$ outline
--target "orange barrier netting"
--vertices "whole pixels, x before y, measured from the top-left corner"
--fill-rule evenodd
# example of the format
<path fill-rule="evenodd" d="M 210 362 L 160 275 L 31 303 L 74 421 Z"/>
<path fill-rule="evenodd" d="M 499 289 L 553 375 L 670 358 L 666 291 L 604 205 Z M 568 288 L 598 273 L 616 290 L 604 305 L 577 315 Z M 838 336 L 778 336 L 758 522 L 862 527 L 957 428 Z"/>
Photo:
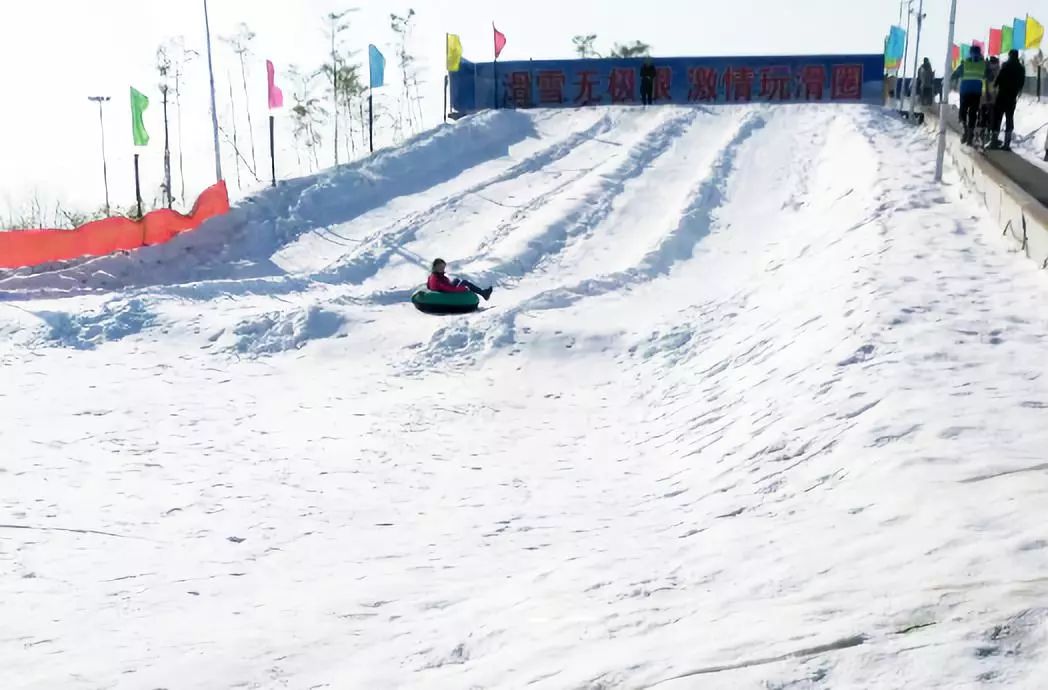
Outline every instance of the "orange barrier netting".
<path fill-rule="evenodd" d="M 199 196 L 190 214 L 186 215 L 167 209 L 156 210 L 146 214 L 140 222 L 123 217 L 114 217 L 88 223 L 73 230 L 48 229 L 0 232 L 0 268 L 15 268 L 87 256 L 99 256 L 167 242 L 179 234 L 197 228 L 208 219 L 228 212 L 230 207 L 225 182 L 221 181 L 207 189 Z"/>

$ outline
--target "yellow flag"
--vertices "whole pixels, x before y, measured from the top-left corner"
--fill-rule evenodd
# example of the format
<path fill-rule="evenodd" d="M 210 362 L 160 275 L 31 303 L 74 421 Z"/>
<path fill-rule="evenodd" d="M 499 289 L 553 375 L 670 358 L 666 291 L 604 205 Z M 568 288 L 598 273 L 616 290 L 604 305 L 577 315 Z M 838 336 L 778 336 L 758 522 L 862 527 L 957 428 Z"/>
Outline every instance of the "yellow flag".
<path fill-rule="evenodd" d="M 459 36 L 454 34 L 447 34 L 447 71 L 452 72 L 459 71 L 463 51 L 461 42 Z"/>
<path fill-rule="evenodd" d="M 1035 19 L 1028 15 L 1026 25 L 1026 43 L 1025 48 L 1027 49 L 1040 47 L 1044 34 L 1044 26 Z"/>

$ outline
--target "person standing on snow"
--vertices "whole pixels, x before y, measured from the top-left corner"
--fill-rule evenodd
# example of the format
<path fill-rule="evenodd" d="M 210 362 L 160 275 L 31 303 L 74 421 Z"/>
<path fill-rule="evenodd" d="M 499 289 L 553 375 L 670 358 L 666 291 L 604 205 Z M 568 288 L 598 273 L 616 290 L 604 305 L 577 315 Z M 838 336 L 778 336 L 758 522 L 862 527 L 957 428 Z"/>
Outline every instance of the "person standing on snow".
<path fill-rule="evenodd" d="M 988 67 L 983 57 L 980 47 L 972 45 L 968 56 L 952 74 L 952 80 L 960 79 L 960 107 L 959 118 L 964 130 L 962 138 L 962 144 L 973 145 L 977 120 L 983 96 L 986 90 Z"/>
<path fill-rule="evenodd" d="M 427 289 L 434 292 L 444 292 L 451 293 L 472 292 L 482 297 L 486 301 L 490 299 L 493 287 L 482 289 L 467 280 L 461 279 L 450 279 L 445 276 L 446 262 L 442 259 L 438 258 L 433 261 L 430 275 L 427 281 Z"/>
<path fill-rule="evenodd" d="M 1024 88 L 1026 79 L 1025 68 L 1019 60 L 1018 50 L 1010 50 L 1008 59 L 1002 67 L 994 82 L 997 90 L 993 131 L 993 140 L 990 145 L 991 148 L 1000 148 L 1009 151 L 1014 128 L 1014 115 L 1018 97 Z M 1006 119 L 1005 140 L 1002 147 L 1000 140 L 1000 129 L 1002 119 Z"/>
<path fill-rule="evenodd" d="M 920 96 L 920 103 L 924 106 L 932 105 L 934 100 L 934 70 L 928 58 L 924 58 L 923 63 L 918 72 L 918 84 Z"/>
<path fill-rule="evenodd" d="M 640 70 L 641 84 L 641 97 L 643 105 L 652 105 L 654 102 L 654 88 L 656 76 L 656 70 L 652 60 L 649 56 L 645 60 Z"/>

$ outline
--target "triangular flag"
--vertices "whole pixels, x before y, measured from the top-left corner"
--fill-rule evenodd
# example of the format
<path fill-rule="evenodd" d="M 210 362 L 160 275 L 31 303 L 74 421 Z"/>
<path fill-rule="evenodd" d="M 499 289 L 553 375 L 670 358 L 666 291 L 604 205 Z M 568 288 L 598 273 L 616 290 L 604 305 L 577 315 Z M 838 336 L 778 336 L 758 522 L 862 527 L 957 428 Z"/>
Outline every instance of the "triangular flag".
<path fill-rule="evenodd" d="M 143 114 L 149 103 L 149 98 L 131 86 L 130 93 L 131 100 L 132 120 L 133 138 L 135 146 L 147 146 L 149 141 L 149 136 L 145 128 L 143 120 Z"/>
<path fill-rule="evenodd" d="M 1015 19 L 1013 25 L 1013 48 L 1021 51 L 1025 49 L 1026 45 L 1026 24 L 1025 20 Z"/>
<path fill-rule="evenodd" d="M 447 71 L 452 72 L 458 71 L 460 67 L 463 51 L 461 40 L 458 35 L 452 34 L 447 34 Z"/>
<path fill-rule="evenodd" d="M 268 79 L 268 101 L 270 109 L 277 109 L 283 107 L 283 95 L 282 90 L 275 85 L 275 69 L 274 64 L 267 59 L 266 63 Z"/>
<path fill-rule="evenodd" d="M 495 59 L 498 59 L 507 42 L 506 36 L 497 30 L 492 23 L 494 34 L 494 51 Z"/>
<path fill-rule="evenodd" d="M 373 44 L 369 44 L 369 55 L 370 87 L 373 89 L 384 85 L 384 81 L 385 59 L 381 52 Z"/>
<path fill-rule="evenodd" d="M 998 29 L 991 28 L 989 32 L 989 55 L 993 56 L 1002 55 L 1002 34 L 1001 29 L 997 28 Z"/>
<path fill-rule="evenodd" d="M 1007 26 L 1003 26 L 1001 30 L 1002 34 L 1002 44 L 1001 48 L 1002 54 L 1008 54 L 1013 48 L 1013 26 L 1009 25 Z"/>
<path fill-rule="evenodd" d="M 1044 34 L 1044 26 L 1034 18 L 1028 15 L 1026 22 L 1026 33 L 1025 48 L 1028 49 L 1040 47 Z"/>

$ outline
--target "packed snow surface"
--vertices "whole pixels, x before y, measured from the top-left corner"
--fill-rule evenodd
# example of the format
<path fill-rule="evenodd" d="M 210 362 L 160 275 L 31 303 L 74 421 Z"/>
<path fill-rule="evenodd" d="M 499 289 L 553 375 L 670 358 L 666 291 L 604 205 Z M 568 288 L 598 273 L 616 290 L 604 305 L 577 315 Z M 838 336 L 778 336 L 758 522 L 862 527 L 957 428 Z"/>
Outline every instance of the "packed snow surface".
<path fill-rule="evenodd" d="M 1048 392 L 1048 283 L 1034 264 L 1015 252 L 959 183 L 932 184 L 933 139 L 871 107 L 696 107 L 485 113 L 425 134 L 399 149 L 260 194 L 197 232 L 132 254 L 0 274 L 0 686 L 7 690 L 286 688 L 761 688 L 1043 688 L 1048 677 Z M 421 315 L 407 301 L 435 256 L 496 294 L 477 314 L 444 318 Z"/>

